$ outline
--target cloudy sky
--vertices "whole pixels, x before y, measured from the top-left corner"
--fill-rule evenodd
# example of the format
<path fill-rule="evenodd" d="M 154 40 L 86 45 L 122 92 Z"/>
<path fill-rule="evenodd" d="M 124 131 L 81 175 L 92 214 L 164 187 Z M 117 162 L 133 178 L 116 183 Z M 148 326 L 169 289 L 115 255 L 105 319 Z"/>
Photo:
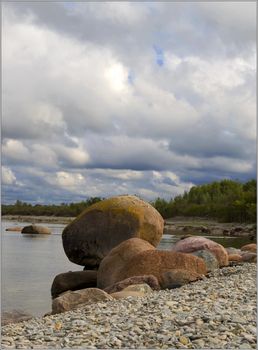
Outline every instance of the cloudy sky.
<path fill-rule="evenodd" d="M 6 203 L 21 200 L 34 203 L 54 203 L 79 201 L 91 196 L 109 196 L 121 194 L 135 194 L 146 200 L 151 200 L 157 197 L 170 198 L 182 193 L 194 185 L 227 178 L 245 181 L 256 176 L 256 3 L 244 2 L 180 2 L 86 2 L 33 2 L 5 3 L 2 10 L 3 100 L 2 135 L 2 201 Z"/>

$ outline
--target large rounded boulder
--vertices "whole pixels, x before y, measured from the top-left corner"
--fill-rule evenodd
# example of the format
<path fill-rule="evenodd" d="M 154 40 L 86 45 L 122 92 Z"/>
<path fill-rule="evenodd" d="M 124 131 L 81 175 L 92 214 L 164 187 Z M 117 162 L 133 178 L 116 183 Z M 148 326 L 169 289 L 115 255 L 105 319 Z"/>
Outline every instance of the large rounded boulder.
<path fill-rule="evenodd" d="M 176 243 L 171 249 L 172 251 L 177 252 L 187 253 L 191 253 L 195 252 L 199 250 L 207 250 L 214 254 L 218 262 L 220 267 L 224 266 L 228 266 L 228 254 L 226 250 L 222 245 L 204 237 L 198 236 L 191 236 L 177 242 Z"/>
<path fill-rule="evenodd" d="M 82 213 L 64 229 L 62 236 L 64 251 L 71 262 L 84 266 L 88 269 L 97 269 L 101 261 L 110 251 L 114 247 L 126 240 L 135 237 L 143 239 L 156 247 L 162 238 L 164 223 L 163 219 L 156 209 L 149 204 L 141 200 L 135 196 L 117 196 L 96 203 L 88 208 Z"/>
<path fill-rule="evenodd" d="M 102 261 L 99 267 L 97 278 L 97 286 L 102 289 L 133 276 L 150 275 L 154 275 L 160 284 L 161 280 L 161 277 L 164 272 L 174 269 L 181 269 L 198 273 L 199 274 L 206 274 L 207 272 L 206 266 L 204 260 L 189 254 L 180 253 L 168 251 L 159 251 L 154 249 L 154 247 L 149 249 L 146 241 L 146 246 L 143 240 L 131 239 L 122 243 L 113 249 Z M 137 244 L 143 249 L 136 251 Z M 130 243 L 131 244 L 130 249 L 126 249 Z"/>

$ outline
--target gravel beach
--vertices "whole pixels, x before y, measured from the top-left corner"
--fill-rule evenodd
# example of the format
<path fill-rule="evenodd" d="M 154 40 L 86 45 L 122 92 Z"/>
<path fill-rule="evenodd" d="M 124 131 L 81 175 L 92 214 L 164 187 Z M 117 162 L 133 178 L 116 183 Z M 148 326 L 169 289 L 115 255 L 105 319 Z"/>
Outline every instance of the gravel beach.
<path fill-rule="evenodd" d="M 121 300 L 113 300 L 85 306 L 75 310 L 60 314 L 38 318 L 2 327 L 2 348 L 44 349 L 59 348 L 82 348 L 86 349 L 97 348 L 130 348 L 134 349 L 145 348 L 159 348 L 222 349 L 256 349 L 256 264 L 246 263 L 245 264 L 216 270 L 197 282 L 176 289 L 154 292 L 141 298 L 129 298 Z"/>

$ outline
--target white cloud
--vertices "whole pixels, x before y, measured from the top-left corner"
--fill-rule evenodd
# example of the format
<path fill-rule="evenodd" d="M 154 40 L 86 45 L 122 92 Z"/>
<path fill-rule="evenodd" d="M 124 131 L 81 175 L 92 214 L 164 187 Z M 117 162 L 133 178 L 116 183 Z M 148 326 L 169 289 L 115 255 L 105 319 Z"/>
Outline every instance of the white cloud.
<path fill-rule="evenodd" d="M 254 175 L 256 127 L 256 91 L 255 16 L 253 12 L 254 3 L 211 3 L 129 3 L 110 2 L 96 3 L 41 3 L 36 5 L 23 2 L 3 5 L 3 164 L 25 184 L 27 191 L 38 192 L 41 181 L 60 199 L 62 192 L 69 199 L 74 192 L 79 199 L 83 196 L 103 196 L 124 193 L 136 193 L 149 199 L 154 196 L 171 196 L 181 193 L 196 181 L 200 181 L 227 176 L 245 179 Z M 158 48 L 164 65 L 159 65 L 154 47 Z M 42 193 L 38 193 L 36 198 L 43 198 Z"/>
<path fill-rule="evenodd" d="M 16 178 L 14 174 L 10 168 L 3 166 L 2 169 L 2 184 L 5 185 L 11 185 L 16 183 Z"/>

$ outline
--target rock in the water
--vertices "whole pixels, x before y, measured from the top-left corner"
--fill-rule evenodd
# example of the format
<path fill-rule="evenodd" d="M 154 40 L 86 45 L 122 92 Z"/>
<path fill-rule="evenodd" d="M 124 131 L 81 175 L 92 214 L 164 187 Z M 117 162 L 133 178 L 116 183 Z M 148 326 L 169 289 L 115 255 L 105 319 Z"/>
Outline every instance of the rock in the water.
<path fill-rule="evenodd" d="M 13 311 L 6 312 L 2 312 L 1 319 L 1 325 L 4 326 L 11 323 L 16 323 L 29 320 L 29 319 L 33 318 L 33 316 L 21 310 L 11 310 Z"/>
<path fill-rule="evenodd" d="M 121 243 L 110 251 L 110 253 L 103 259 L 98 271 L 97 278 L 97 287 L 103 289 L 113 285 L 118 282 L 122 281 L 128 277 L 144 275 L 146 274 L 138 274 L 130 276 L 126 276 L 123 278 L 117 278 L 117 275 L 119 275 L 121 268 L 135 257 L 139 253 L 148 250 L 155 250 L 154 246 L 146 241 L 139 238 L 131 238 Z"/>
<path fill-rule="evenodd" d="M 206 267 L 208 272 L 212 271 L 218 268 L 219 268 L 219 264 L 217 259 L 215 255 L 211 252 L 208 250 L 201 249 L 203 250 L 198 250 L 194 252 L 190 253 L 193 255 L 197 256 L 201 258 L 205 261 Z"/>
<path fill-rule="evenodd" d="M 7 228 L 6 227 L 6 231 L 19 232 L 23 231 L 22 230 L 22 227 L 16 226 Z"/>
<path fill-rule="evenodd" d="M 248 251 L 254 253 L 256 253 L 257 249 L 257 245 L 254 243 L 250 243 L 252 244 L 248 244 L 241 247 L 241 251 Z"/>
<path fill-rule="evenodd" d="M 98 270 L 97 281 L 97 286 L 100 288 L 105 288 L 117 282 L 133 276 L 150 275 L 154 275 L 160 283 L 162 273 L 168 270 L 175 269 L 184 269 L 201 274 L 206 274 L 207 271 L 205 263 L 202 259 L 189 254 L 167 251 L 160 251 L 153 249 L 148 249 L 150 250 L 143 249 L 143 251 L 135 254 L 130 253 L 131 256 L 128 255 L 128 250 L 124 248 L 126 244 L 135 239 L 131 239 L 123 243 L 111 250 L 110 254 L 103 259 Z"/>
<path fill-rule="evenodd" d="M 160 286 L 158 281 L 156 277 L 152 275 L 145 275 L 141 276 L 136 276 L 128 278 L 122 281 L 116 283 L 104 289 L 107 293 L 111 294 L 112 293 L 118 292 L 131 285 L 142 284 L 144 283 L 149 285 L 152 290 L 156 290 L 156 291 L 160 290 Z"/>
<path fill-rule="evenodd" d="M 52 314 L 55 314 L 71 310 L 81 306 L 84 304 L 91 304 L 96 303 L 102 301 L 108 301 L 114 299 L 110 295 L 102 290 L 95 288 L 89 288 L 76 291 L 66 292 L 52 301 Z"/>
<path fill-rule="evenodd" d="M 227 266 L 228 266 L 228 256 L 227 252 L 223 246 L 211 240 L 204 237 L 198 236 L 195 236 L 180 240 L 171 248 L 171 250 L 176 252 L 191 253 L 195 251 L 202 250 L 208 250 L 215 255 L 218 261 L 220 267 Z"/>
<path fill-rule="evenodd" d="M 84 266 L 88 269 L 93 269 L 99 266 L 100 262 L 109 252 L 113 248 L 122 242 L 133 237 L 138 237 L 144 239 L 156 247 L 159 243 L 163 233 L 164 221 L 158 211 L 149 204 L 141 200 L 135 196 L 118 196 L 96 203 L 88 208 L 65 228 L 62 235 L 64 250 L 69 260 L 77 264 Z"/>
<path fill-rule="evenodd" d="M 96 287 L 97 285 L 97 271 L 90 270 L 88 271 L 79 271 L 71 272 L 71 271 L 64 273 L 58 274 L 54 279 L 52 284 L 51 291 L 52 298 L 56 298 L 60 294 L 69 290 L 73 291 L 82 289 Z"/>
<path fill-rule="evenodd" d="M 229 254 L 228 256 L 228 260 L 230 261 L 237 262 L 241 262 L 242 260 L 242 256 L 238 254 Z"/>
<path fill-rule="evenodd" d="M 170 270 L 165 272 L 161 275 L 161 279 L 160 284 L 162 289 L 171 289 L 180 287 L 191 282 L 193 282 L 201 278 L 201 275 L 195 272 L 183 269 L 173 269 L 175 270 Z"/>
<path fill-rule="evenodd" d="M 39 225 L 29 225 L 24 227 L 21 232 L 23 234 L 51 234 L 51 230 L 47 227 Z"/>

